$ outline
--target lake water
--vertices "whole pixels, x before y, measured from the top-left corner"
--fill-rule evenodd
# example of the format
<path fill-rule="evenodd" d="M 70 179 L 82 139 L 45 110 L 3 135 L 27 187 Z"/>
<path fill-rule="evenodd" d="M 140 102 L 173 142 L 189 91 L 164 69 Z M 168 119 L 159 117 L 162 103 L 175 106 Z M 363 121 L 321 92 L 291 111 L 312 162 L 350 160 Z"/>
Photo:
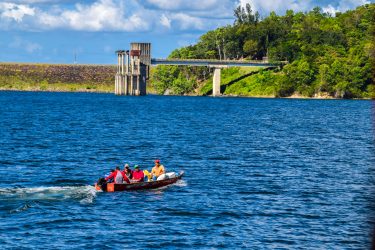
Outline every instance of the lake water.
<path fill-rule="evenodd" d="M 238 248 L 261 249 L 279 248 L 330 249 L 368 249 L 371 244 L 371 229 L 375 221 L 373 216 L 375 183 L 374 178 L 375 163 L 372 112 L 373 101 L 223 98 L 150 96 L 144 97 L 120 97 L 108 94 L 0 92 L 0 244 L 3 248 L 65 248 L 88 249 L 119 248 L 123 249 L 176 248 L 214 249 L 223 248 L 234 249 Z M 160 159 L 169 171 L 185 171 L 185 178 L 174 185 L 159 190 L 116 193 L 96 192 L 91 185 L 112 168 L 125 163 L 136 164 L 150 170 L 156 157 Z"/>

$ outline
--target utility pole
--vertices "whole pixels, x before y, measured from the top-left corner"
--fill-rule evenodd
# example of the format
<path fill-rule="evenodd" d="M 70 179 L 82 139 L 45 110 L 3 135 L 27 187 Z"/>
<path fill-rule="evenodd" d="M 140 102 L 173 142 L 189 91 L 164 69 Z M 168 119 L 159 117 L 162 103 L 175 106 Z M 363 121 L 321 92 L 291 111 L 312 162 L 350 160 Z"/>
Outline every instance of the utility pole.
<path fill-rule="evenodd" d="M 74 52 L 74 64 L 77 64 L 77 54 L 75 49 Z"/>

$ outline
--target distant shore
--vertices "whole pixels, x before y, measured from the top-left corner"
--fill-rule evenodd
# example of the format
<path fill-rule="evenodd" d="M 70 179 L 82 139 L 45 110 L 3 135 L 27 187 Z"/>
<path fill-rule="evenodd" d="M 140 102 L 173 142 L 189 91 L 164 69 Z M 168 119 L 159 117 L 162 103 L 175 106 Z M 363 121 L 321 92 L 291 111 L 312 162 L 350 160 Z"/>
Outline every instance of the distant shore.
<path fill-rule="evenodd" d="M 45 92 L 69 92 L 92 93 L 114 93 L 114 78 L 117 68 L 113 65 L 87 65 L 47 64 L 25 63 L 0 63 L 0 91 L 14 91 Z M 296 93 L 292 95 L 284 98 L 293 99 L 341 99 L 332 97 L 326 93 L 322 93 L 313 97 L 305 96 Z M 223 95 L 220 97 L 263 98 L 278 98 L 274 95 L 232 95 Z M 147 88 L 149 94 L 157 95 L 151 83 Z M 202 96 L 201 93 L 196 92 L 183 95 L 186 96 Z M 368 100 L 372 98 L 362 98 L 360 99 Z"/>
<path fill-rule="evenodd" d="M 38 92 L 71 93 L 87 93 L 108 94 L 112 94 L 114 93 L 113 89 L 109 90 L 87 89 L 84 88 L 72 90 L 68 88 L 66 89 L 58 89 L 60 90 L 52 89 L 17 89 L 11 88 L 13 89 L 0 88 L 0 92 L 10 91 L 19 92 Z M 265 96 L 251 96 L 231 95 L 222 95 L 214 98 L 253 98 L 276 99 L 300 99 L 323 100 L 346 100 L 342 98 L 336 98 L 328 96 L 311 97 L 299 95 L 294 95 L 287 97 Z M 200 95 L 188 94 L 190 95 L 158 95 L 161 96 L 188 96 L 195 97 L 204 96 Z M 371 100 L 371 98 L 354 98 L 352 99 L 345 99 L 348 100 Z M 159 94 L 153 93 L 148 93 L 148 95 L 157 95 Z M 211 97 L 210 95 L 206 97 Z"/>

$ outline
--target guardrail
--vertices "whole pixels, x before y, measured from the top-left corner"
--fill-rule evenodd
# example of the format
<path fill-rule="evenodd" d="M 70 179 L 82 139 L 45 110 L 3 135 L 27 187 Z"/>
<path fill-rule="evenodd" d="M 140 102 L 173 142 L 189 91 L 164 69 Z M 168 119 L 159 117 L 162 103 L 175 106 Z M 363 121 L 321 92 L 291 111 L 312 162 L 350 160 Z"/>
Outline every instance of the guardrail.
<path fill-rule="evenodd" d="M 162 59 L 154 58 L 152 59 L 151 60 L 151 64 L 154 65 L 170 65 L 203 66 L 209 66 L 213 67 L 218 66 L 245 66 L 252 67 L 250 66 L 267 67 L 276 67 L 285 64 L 289 63 L 285 61 L 270 62 L 266 60 L 251 60 L 247 61 L 243 60 L 244 61 L 234 60 L 225 60 L 203 59 Z"/>

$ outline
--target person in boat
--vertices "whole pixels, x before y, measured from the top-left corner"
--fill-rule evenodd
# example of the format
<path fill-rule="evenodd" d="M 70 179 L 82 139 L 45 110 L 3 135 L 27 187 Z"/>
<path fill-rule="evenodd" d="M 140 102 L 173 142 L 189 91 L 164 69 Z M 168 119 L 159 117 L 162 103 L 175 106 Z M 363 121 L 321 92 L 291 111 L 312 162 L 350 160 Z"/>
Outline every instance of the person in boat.
<path fill-rule="evenodd" d="M 128 178 L 123 171 L 120 171 L 120 167 L 117 166 L 115 171 L 112 174 L 105 178 L 106 182 L 107 181 L 112 178 L 113 178 L 115 184 L 123 184 L 124 182 L 129 183 L 131 183 L 130 182 Z"/>
<path fill-rule="evenodd" d="M 144 180 L 144 174 L 143 172 L 138 165 L 135 165 L 134 168 L 134 170 L 132 174 L 133 174 L 132 182 L 143 182 Z"/>
<path fill-rule="evenodd" d="M 155 164 L 153 168 L 152 169 L 151 174 L 153 178 L 153 180 L 156 180 L 160 175 L 165 174 L 165 168 L 164 166 L 160 164 L 160 160 L 158 159 L 154 161 Z"/>
<path fill-rule="evenodd" d="M 105 175 L 104 178 L 105 179 L 107 183 L 112 183 L 114 181 L 113 177 L 108 179 L 107 181 L 107 177 L 108 177 L 115 172 L 115 169 L 111 169 L 110 172 Z"/>
<path fill-rule="evenodd" d="M 125 164 L 124 169 L 125 175 L 129 178 L 127 179 L 132 179 L 133 172 L 130 168 L 129 164 Z"/>

